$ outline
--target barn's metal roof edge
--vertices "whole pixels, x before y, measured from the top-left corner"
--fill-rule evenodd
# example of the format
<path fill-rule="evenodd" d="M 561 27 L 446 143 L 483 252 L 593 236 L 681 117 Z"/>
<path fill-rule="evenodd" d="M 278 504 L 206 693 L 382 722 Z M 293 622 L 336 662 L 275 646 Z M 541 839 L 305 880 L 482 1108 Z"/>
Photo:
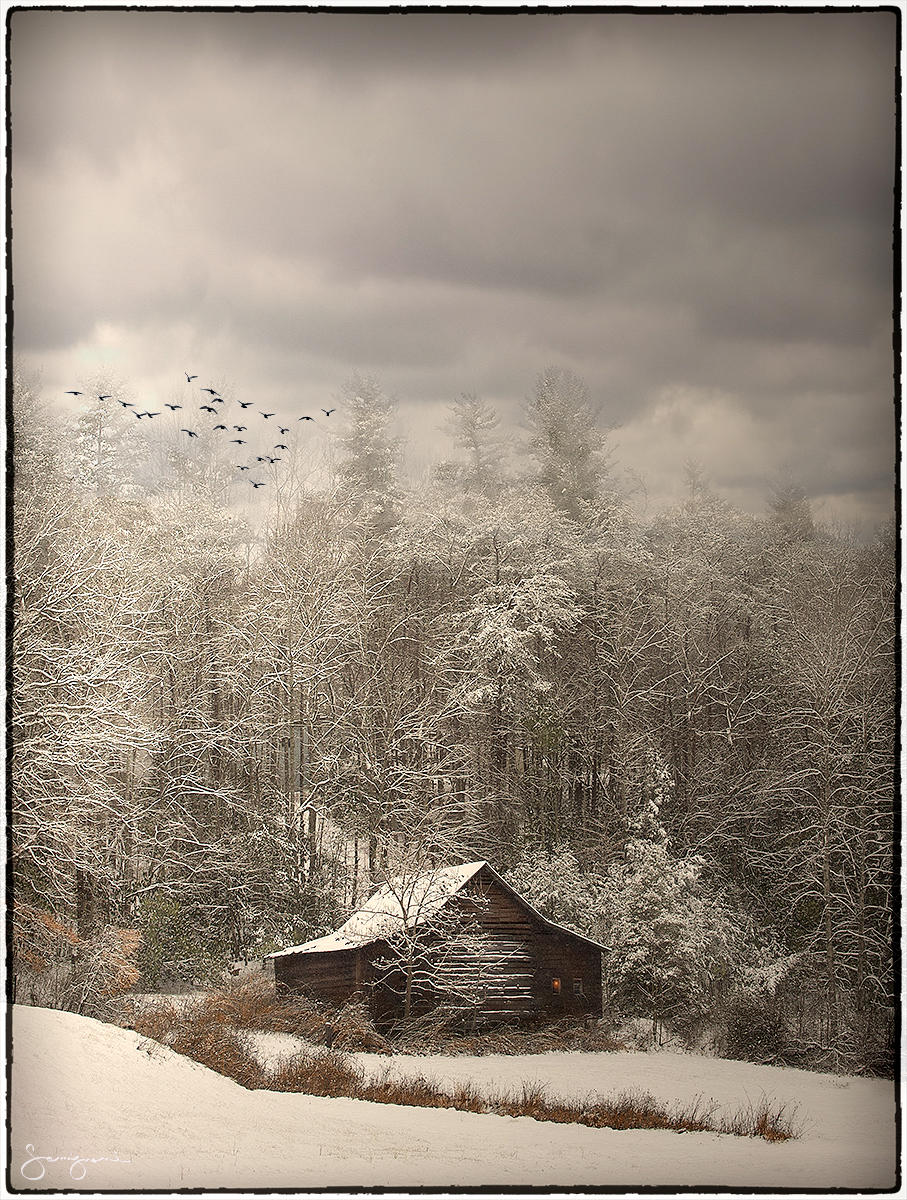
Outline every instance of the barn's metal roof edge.
<path fill-rule="evenodd" d="M 486 859 L 467 864 L 457 864 L 461 869 L 469 867 L 474 868 L 444 900 L 444 905 L 482 870 L 487 869 L 497 883 L 543 925 L 557 932 L 590 945 L 603 952 L 608 950 L 607 946 L 547 918 L 523 897 L 495 870 Z M 338 930 L 330 934 L 326 934 L 302 944 L 281 949 L 264 956 L 265 960 L 300 953 L 310 954 L 317 953 L 335 954 L 359 949 L 385 939 L 380 935 L 357 942 L 350 941 L 346 944 L 325 945 L 320 949 L 313 949 L 320 943 L 327 943 L 337 938 Z"/>

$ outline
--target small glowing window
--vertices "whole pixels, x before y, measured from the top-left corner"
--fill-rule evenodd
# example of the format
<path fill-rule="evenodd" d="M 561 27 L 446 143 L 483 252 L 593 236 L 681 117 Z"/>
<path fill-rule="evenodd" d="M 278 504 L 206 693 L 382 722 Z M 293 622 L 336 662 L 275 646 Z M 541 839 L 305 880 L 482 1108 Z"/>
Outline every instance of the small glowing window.
<path fill-rule="evenodd" d="M 552 992 L 556 994 L 559 994 L 561 990 L 561 982 L 560 978 L 554 977 L 551 984 Z"/>

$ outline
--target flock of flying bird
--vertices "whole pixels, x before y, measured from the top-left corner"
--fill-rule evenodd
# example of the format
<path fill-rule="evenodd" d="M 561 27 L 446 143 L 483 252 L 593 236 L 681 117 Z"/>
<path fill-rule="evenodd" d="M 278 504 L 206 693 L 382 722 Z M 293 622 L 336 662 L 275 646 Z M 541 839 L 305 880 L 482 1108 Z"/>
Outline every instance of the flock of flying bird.
<path fill-rule="evenodd" d="M 213 405 L 226 405 L 227 401 L 219 395 L 218 390 L 202 386 L 199 390 L 208 394 L 210 398 L 208 403 L 199 405 L 199 411 L 218 416 L 225 415 Z M 125 410 L 130 410 L 137 419 L 152 419 L 161 415 L 160 411 L 139 411 L 133 402 L 117 400 Z M 280 457 L 262 453 L 254 458 L 256 463 L 273 465 L 281 461 Z M 191 439 L 200 436 L 196 430 L 183 427 L 179 430 Z M 212 427 L 213 432 L 222 431 L 227 434 L 232 430 L 223 422 Z M 253 469 L 251 462 L 247 464 L 233 464 L 238 472 L 246 472 Z M 232 431 L 240 434 L 248 432 L 248 425 L 233 424 Z M 229 439 L 230 444 L 241 446 L 247 445 L 248 441 L 241 437 Z M 253 403 L 248 401 L 235 401 L 243 411 L 254 407 Z M 277 428 L 281 437 L 290 433 L 291 427 L 278 424 Z M 163 406 L 173 412 L 183 409 L 184 405 L 167 403 Z M 265 482 L 249 479 L 252 488 L 257 489 L 265 486 Z M 275 412 L 261 412 L 260 416 L 266 421 L 277 416 Z M 191 385 L 199 377 L 185 372 L 187 385 Z M 274 444 L 273 449 L 288 450 L 289 446 L 284 441 Z M 76 397 L 84 395 L 81 391 L 70 390 L 65 393 Z M 336 409 L 320 409 L 328 419 Z M 97 396 L 102 401 L 114 398 L 110 393 Z M 303 415 L 297 421 L 314 421 L 313 416 Z"/>

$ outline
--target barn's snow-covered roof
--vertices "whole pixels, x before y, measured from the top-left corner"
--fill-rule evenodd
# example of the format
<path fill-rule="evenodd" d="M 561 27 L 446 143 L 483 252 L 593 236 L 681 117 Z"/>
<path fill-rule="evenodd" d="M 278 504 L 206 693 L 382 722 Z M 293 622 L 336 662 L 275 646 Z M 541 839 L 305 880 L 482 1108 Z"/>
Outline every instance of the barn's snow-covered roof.
<path fill-rule="evenodd" d="M 391 937 L 405 927 L 410 928 L 425 923 L 487 863 L 479 862 L 437 869 L 417 876 L 405 877 L 383 886 L 336 931 L 303 944 L 286 948 L 266 956 L 271 958 L 300 953 L 316 953 L 356 948 L 379 939 Z"/>
<path fill-rule="evenodd" d="M 481 870 L 485 869 L 496 882 L 511 895 L 545 927 L 603 950 L 608 949 L 604 945 L 552 921 L 545 917 L 522 897 L 485 861 L 436 869 L 420 875 L 402 878 L 383 886 L 336 931 L 303 944 L 272 952 L 267 958 L 304 953 L 317 953 L 355 949 L 377 940 L 392 937 L 404 927 L 412 928 L 430 919 Z"/>

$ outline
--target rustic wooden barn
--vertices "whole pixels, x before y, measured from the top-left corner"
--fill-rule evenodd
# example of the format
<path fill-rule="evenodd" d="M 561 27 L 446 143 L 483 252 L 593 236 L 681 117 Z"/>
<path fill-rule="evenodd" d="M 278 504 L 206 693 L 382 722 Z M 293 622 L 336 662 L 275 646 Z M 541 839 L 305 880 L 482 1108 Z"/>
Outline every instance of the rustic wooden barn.
<path fill-rule="evenodd" d="M 279 991 L 304 991 L 335 1006 L 357 997 L 363 999 L 379 1024 L 403 1017 L 408 1003 L 411 1015 L 442 1005 L 459 1011 L 471 1023 L 526 1020 L 547 1015 L 602 1014 L 601 957 L 604 947 L 543 917 L 485 861 L 440 868 L 383 886 L 334 933 L 270 954 Z"/>

